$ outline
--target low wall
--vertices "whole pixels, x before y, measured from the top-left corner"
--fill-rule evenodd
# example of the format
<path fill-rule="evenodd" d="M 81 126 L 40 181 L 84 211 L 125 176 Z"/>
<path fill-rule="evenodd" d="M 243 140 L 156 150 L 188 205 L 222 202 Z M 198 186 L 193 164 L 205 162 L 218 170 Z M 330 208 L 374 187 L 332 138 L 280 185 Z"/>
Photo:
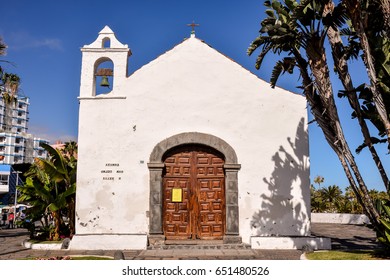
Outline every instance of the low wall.
<path fill-rule="evenodd" d="M 332 213 L 311 213 L 311 222 L 314 223 L 325 223 L 346 224 L 356 224 L 354 225 L 370 224 L 370 222 L 367 216 L 363 214 L 352 214 Z"/>

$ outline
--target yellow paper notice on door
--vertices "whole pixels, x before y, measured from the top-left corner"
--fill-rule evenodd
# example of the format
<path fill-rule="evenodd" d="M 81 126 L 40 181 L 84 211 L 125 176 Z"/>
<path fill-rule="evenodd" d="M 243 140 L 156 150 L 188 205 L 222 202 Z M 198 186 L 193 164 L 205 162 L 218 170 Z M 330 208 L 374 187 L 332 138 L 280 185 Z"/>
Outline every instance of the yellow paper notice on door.
<path fill-rule="evenodd" d="M 182 202 L 182 189 L 180 188 L 173 188 L 172 191 L 172 202 Z"/>

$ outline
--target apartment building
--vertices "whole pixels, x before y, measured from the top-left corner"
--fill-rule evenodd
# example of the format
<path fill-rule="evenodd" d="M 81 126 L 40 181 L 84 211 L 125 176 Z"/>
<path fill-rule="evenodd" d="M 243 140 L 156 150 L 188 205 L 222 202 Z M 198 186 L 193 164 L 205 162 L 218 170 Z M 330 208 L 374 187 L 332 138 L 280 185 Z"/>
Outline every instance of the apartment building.
<path fill-rule="evenodd" d="M 28 109 L 29 105 L 29 97 L 20 96 L 22 97 L 16 96 L 16 101 L 6 104 L 0 95 L 0 164 L 9 164 L 9 165 L 25 163 L 32 163 L 35 157 L 45 158 L 47 155 L 45 150 L 39 146 L 41 142 L 48 143 L 48 141 L 44 139 L 34 137 L 33 135 L 28 133 L 28 129 L 29 113 Z"/>
<path fill-rule="evenodd" d="M 0 94 L 0 207 L 12 203 L 16 190 L 16 185 L 22 184 L 20 177 L 16 174 L 20 173 L 13 168 L 18 164 L 33 163 L 35 157 L 43 158 L 47 158 L 47 152 L 40 145 L 40 143 L 50 143 L 47 140 L 35 137 L 28 133 L 29 113 L 29 98 L 24 96 L 18 96 L 11 102 L 6 103 Z"/>

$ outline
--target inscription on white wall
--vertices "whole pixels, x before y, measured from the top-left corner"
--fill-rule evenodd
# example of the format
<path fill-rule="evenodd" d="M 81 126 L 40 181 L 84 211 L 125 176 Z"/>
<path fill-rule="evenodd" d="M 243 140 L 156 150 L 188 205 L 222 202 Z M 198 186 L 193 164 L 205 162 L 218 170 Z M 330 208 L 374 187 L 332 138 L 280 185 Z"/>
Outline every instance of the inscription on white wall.
<path fill-rule="evenodd" d="M 106 163 L 104 169 L 101 170 L 101 174 L 103 175 L 102 180 L 106 181 L 110 181 L 121 180 L 121 177 L 124 172 L 124 171 L 120 169 L 120 164 L 118 163 Z"/>

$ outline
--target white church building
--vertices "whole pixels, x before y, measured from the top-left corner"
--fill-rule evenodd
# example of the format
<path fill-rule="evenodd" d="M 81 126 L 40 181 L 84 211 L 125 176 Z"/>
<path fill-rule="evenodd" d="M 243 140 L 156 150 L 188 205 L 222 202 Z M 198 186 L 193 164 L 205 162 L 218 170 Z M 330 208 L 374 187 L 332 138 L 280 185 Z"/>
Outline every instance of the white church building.
<path fill-rule="evenodd" d="M 155 244 L 245 243 L 254 248 L 300 248 L 308 244 L 315 248 L 324 247 L 323 240 L 310 237 L 310 205 L 309 154 L 306 101 L 303 96 L 279 88 L 271 89 L 270 85 L 192 34 L 188 38 L 130 75 L 126 72 L 131 51 L 128 46 L 118 41 L 113 31 L 106 25 L 94 42 L 81 48 L 82 56 L 79 121 L 77 190 L 76 197 L 76 233 L 70 244 L 70 249 L 143 249 Z M 100 77 L 106 92 L 100 90 Z"/>

